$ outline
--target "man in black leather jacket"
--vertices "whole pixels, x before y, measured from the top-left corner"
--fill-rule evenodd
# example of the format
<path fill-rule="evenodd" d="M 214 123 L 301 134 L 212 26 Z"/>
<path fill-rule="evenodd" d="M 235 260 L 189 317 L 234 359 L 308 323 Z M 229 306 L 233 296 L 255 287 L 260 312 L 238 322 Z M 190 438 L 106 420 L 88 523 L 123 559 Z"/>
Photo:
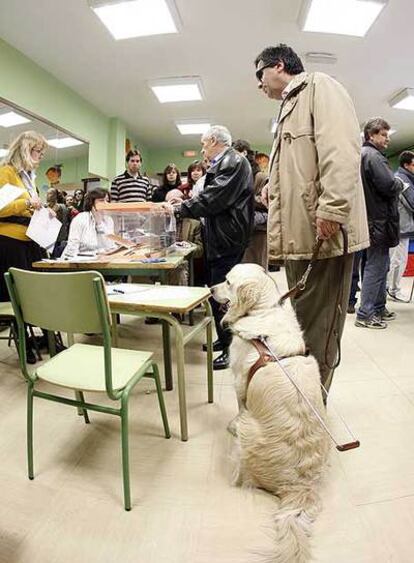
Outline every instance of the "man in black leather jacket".
<path fill-rule="evenodd" d="M 387 322 L 395 318 L 396 314 L 387 310 L 386 305 L 386 283 L 389 266 L 389 249 L 399 244 L 399 228 L 398 195 L 403 186 L 401 181 L 395 177 L 383 152 L 389 144 L 389 124 L 381 118 L 375 118 L 368 121 L 364 128 L 364 141 L 361 153 L 361 176 L 365 195 L 371 246 L 367 250 L 367 259 L 364 271 L 361 293 L 361 302 L 357 315 L 355 325 L 359 327 L 382 329 L 387 328 Z"/>
<path fill-rule="evenodd" d="M 253 178 L 250 165 L 246 158 L 231 147 L 232 139 L 228 130 L 221 126 L 213 126 L 201 137 L 202 152 L 210 161 L 210 167 L 207 173 L 203 191 L 192 199 L 182 202 L 174 211 L 179 217 L 204 218 L 203 238 L 209 282 L 211 286 L 224 281 L 225 277 L 232 267 L 241 262 L 251 236 L 254 208 Z M 212 300 L 212 306 L 218 339 L 214 343 L 214 351 L 222 351 L 221 355 L 214 360 L 214 369 L 226 369 L 229 364 L 228 348 L 231 342 L 231 333 L 220 325 L 224 314 L 218 303 Z"/>

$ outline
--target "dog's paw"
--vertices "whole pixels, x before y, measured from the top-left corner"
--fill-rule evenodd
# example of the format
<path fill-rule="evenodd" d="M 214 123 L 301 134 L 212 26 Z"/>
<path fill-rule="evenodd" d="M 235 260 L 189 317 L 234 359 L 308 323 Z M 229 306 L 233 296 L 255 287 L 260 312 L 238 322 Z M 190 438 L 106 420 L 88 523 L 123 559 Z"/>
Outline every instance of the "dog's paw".
<path fill-rule="evenodd" d="M 238 414 L 235 418 L 230 421 L 227 427 L 227 431 L 236 438 L 238 435 L 238 422 L 239 416 Z"/>

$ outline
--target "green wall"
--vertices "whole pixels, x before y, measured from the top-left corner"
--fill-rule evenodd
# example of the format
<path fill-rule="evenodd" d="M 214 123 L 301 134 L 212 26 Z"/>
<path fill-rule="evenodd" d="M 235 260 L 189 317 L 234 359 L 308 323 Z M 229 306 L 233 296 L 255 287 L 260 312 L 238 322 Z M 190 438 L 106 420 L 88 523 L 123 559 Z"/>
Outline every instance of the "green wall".
<path fill-rule="evenodd" d="M 0 96 L 41 118 L 45 119 L 90 143 L 89 164 L 89 173 L 109 179 L 117 173 L 117 167 L 124 154 L 125 138 L 121 138 L 126 128 L 119 119 L 107 117 L 88 102 L 49 73 L 18 51 L 0 39 L 0 65 L 1 71 Z"/>
<path fill-rule="evenodd" d="M 190 164 L 195 160 L 202 159 L 201 151 L 201 144 L 194 143 L 184 148 L 176 148 L 166 149 L 150 150 L 148 153 L 148 160 L 144 160 L 144 168 L 148 174 L 153 175 L 162 172 L 169 163 L 175 163 L 181 172 L 185 172 Z M 271 146 L 269 145 L 255 145 L 251 148 L 259 152 L 270 154 Z M 196 150 L 196 156 L 187 158 L 182 156 L 184 150 Z"/>
<path fill-rule="evenodd" d="M 36 172 L 36 184 L 42 198 L 43 200 L 45 198 L 45 194 L 48 188 L 48 180 L 45 174 L 48 168 L 57 164 L 62 164 L 62 171 L 61 182 L 62 184 L 71 183 L 77 183 L 81 184 L 80 180 L 88 176 L 88 155 L 68 159 L 48 160 L 43 161 Z"/>

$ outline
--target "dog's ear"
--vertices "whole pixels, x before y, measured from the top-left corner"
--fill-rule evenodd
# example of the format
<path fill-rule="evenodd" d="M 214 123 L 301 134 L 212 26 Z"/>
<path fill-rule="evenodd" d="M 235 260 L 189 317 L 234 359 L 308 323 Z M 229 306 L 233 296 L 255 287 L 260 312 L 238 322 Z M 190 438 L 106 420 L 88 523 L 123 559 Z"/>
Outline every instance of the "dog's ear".
<path fill-rule="evenodd" d="M 223 319 L 223 323 L 233 323 L 239 318 L 243 317 L 248 311 L 252 309 L 259 299 L 260 291 L 257 280 L 253 280 L 249 281 L 245 281 L 237 287 L 235 298 L 232 300 L 228 311 Z"/>

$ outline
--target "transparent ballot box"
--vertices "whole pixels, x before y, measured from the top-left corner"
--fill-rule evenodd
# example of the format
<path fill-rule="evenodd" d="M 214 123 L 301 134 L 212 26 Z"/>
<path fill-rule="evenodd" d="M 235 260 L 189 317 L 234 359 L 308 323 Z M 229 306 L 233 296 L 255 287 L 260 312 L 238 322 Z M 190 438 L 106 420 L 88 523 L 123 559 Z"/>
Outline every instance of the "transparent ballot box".
<path fill-rule="evenodd" d="M 101 203 L 96 206 L 97 210 L 113 221 L 113 235 L 108 235 L 117 245 L 119 249 L 127 248 L 129 257 L 133 254 L 139 257 L 163 256 L 172 251 L 176 240 L 176 221 L 173 213 L 158 204 L 152 203 Z"/>

